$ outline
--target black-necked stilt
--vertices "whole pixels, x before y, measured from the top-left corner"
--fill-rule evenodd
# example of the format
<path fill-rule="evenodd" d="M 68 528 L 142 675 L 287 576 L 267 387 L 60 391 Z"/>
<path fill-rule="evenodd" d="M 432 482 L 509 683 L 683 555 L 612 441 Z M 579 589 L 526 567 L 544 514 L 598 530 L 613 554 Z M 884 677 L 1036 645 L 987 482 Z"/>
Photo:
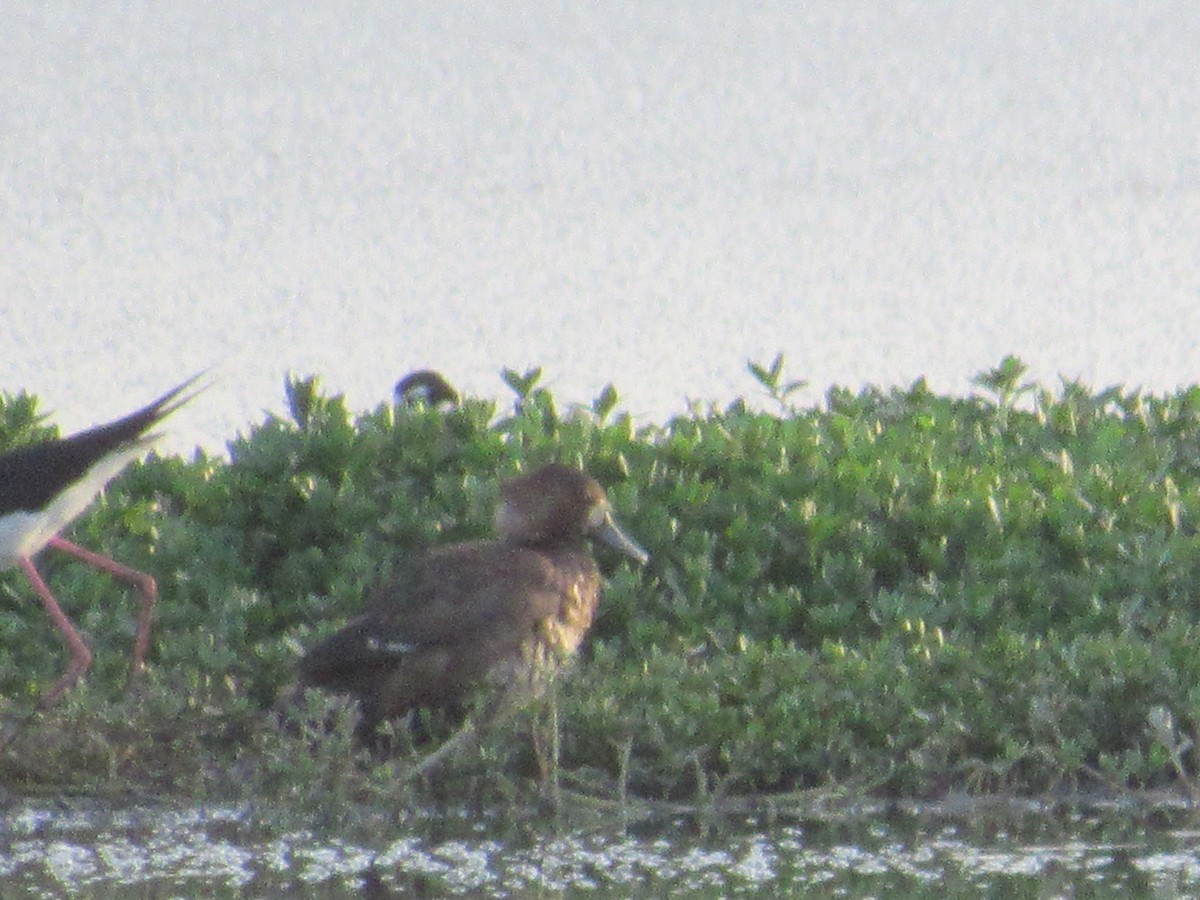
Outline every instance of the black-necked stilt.
<path fill-rule="evenodd" d="M 131 678 L 143 669 L 157 593 L 155 578 L 63 539 L 59 534 L 125 466 L 144 453 L 160 435 L 148 430 L 195 395 L 180 396 L 197 379 L 197 375 L 163 395 L 151 404 L 119 420 L 64 438 L 50 440 L 0 453 L 0 569 L 16 565 L 24 571 L 71 652 L 72 663 L 41 702 L 43 708 L 51 706 L 88 670 L 92 660 L 92 651 L 58 604 L 31 558 L 47 545 L 59 549 L 134 586 L 143 596 L 134 649 Z"/>

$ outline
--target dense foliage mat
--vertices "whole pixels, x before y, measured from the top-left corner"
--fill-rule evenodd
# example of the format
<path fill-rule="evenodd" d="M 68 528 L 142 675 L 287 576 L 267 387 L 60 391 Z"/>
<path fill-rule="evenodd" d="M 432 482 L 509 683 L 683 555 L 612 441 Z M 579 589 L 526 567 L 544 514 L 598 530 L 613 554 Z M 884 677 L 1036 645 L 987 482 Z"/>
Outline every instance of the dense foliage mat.
<path fill-rule="evenodd" d="M 122 694 L 135 615 L 123 586 L 48 551 L 38 563 L 94 646 L 97 662 L 85 686 L 29 726 L 0 759 L 7 784 L 33 790 L 279 791 L 319 777 L 349 794 L 387 783 L 389 770 L 353 759 L 343 727 L 296 734 L 278 728 L 268 713 L 303 648 L 341 626 L 397 558 L 429 545 L 488 534 L 498 480 L 552 459 L 583 466 L 604 484 L 622 521 L 653 558 L 641 571 L 598 548 L 608 584 L 599 619 L 578 662 L 556 691 L 560 751 L 555 774 L 586 793 L 677 801 L 854 785 L 877 792 L 925 796 L 955 789 L 1041 791 L 1082 784 L 1125 790 L 1170 784 L 1194 792 L 1200 685 L 1200 614 L 1194 596 L 1200 551 L 1200 387 L 1161 396 L 1065 383 L 1055 391 L 1022 382 L 1024 366 L 1012 357 L 977 378 L 977 396 L 940 397 L 920 381 L 904 389 L 829 390 L 821 403 L 800 408 L 779 359 L 750 367 L 766 395 L 759 407 L 696 408 L 663 424 L 636 425 L 610 387 L 590 406 L 560 411 L 535 372 L 506 372 L 516 408 L 470 397 L 453 408 L 387 404 L 357 415 L 309 378 L 288 381 L 286 416 L 273 416 L 230 442 L 226 457 L 154 457 L 129 469 L 71 529 L 71 538 L 155 574 L 162 591 L 149 676 L 136 698 Z M 12 570 L 0 578 L 0 713 L 9 719 L 28 711 L 63 666 L 64 651 L 23 578 Z M 458 763 L 458 773 L 489 797 L 534 776 L 525 731 L 546 728 L 547 715 L 536 709 L 494 730 Z M 50 435 L 32 397 L 16 394 L 0 404 L 0 447 Z M 353 717 L 330 703 L 314 713 L 326 724 Z"/>

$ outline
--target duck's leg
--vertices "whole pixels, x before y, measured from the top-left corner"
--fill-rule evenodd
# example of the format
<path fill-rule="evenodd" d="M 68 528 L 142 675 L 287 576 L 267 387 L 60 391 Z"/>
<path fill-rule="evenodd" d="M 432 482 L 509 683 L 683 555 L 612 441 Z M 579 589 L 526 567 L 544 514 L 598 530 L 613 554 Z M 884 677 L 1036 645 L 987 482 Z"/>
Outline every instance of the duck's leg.
<path fill-rule="evenodd" d="M 108 573 L 115 578 L 131 584 L 142 596 L 142 605 L 139 614 L 132 662 L 129 676 L 131 681 L 145 669 L 145 656 L 148 651 L 155 603 L 157 598 L 157 585 L 153 576 L 126 566 L 110 558 L 81 547 L 63 538 L 56 536 L 47 544 L 74 556 L 79 560 Z M 48 592 L 42 596 L 44 602 L 48 596 Z"/>
<path fill-rule="evenodd" d="M 416 763 L 404 770 L 401 777 L 405 780 L 418 779 L 430 774 L 455 753 L 477 736 L 477 727 L 473 718 L 468 717 L 455 733 L 436 749 L 425 756 Z"/>
<path fill-rule="evenodd" d="M 541 690 L 542 695 L 530 717 L 530 737 L 538 774 L 539 786 L 543 794 L 557 809 L 561 796 L 559 774 L 561 739 L 557 698 L 557 679 L 551 675 Z"/>

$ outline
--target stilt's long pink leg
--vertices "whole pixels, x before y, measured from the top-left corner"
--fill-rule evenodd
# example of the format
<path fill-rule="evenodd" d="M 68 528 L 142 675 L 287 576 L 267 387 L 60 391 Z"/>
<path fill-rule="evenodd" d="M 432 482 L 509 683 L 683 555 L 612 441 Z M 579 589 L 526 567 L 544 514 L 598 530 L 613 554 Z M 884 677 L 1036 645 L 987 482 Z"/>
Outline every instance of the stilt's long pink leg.
<path fill-rule="evenodd" d="M 41 708 L 50 708 L 88 670 L 92 661 L 92 653 L 84 640 L 63 611 L 50 591 L 47 585 L 29 558 L 23 556 L 18 562 L 41 599 L 47 612 L 62 635 L 72 655 L 72 663 L 52 689 L 43 696 L 40 704 Z"/>
<path fill-rule="evenodd" d="M 130 678 L 136 677 L 145 667 L 145 657 L 148 651 L 155 603 L 157 598 L 157 585 L 153 576 L 121 564 L 110 558 L 81 547 L 57 535 L 47 544 L 72 555 L 84 562 L 104 571 L 116 578 L 130 583 L 142 594 L 143 600 L 139 615 Z"/>

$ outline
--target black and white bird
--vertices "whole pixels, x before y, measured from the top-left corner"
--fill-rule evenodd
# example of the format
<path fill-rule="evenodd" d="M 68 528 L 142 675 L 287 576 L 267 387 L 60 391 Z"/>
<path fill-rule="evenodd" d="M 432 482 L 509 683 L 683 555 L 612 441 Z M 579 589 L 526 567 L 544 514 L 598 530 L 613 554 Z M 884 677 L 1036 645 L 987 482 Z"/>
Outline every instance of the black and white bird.
<path fill-rule="evenodd" d="M 52 439 L 0 453 L 0 569 L 17 566 L 23 570 L 71 652 L 72 662 L 56 684 L 42 697 L 41 707 L 50 707 L 83 676 L 92 663 L 92 651 L 62 609 L 32 561 L 34 556 L 45 547 L 57 548 L 132 585 L 142 596 L 131 669 L 131 678 L 144 669 L 157 593 L 155 578 L 65 540 L 59 533 L 89 506 L 99 492 L 134 459 L 141 457 L 161 435 L 151 432 L 152 427 L 196 395 L 183 393 L 199 378 L 199 374 L 172 389 L 147 406 L 123 418 L 65 438 Z"/>

